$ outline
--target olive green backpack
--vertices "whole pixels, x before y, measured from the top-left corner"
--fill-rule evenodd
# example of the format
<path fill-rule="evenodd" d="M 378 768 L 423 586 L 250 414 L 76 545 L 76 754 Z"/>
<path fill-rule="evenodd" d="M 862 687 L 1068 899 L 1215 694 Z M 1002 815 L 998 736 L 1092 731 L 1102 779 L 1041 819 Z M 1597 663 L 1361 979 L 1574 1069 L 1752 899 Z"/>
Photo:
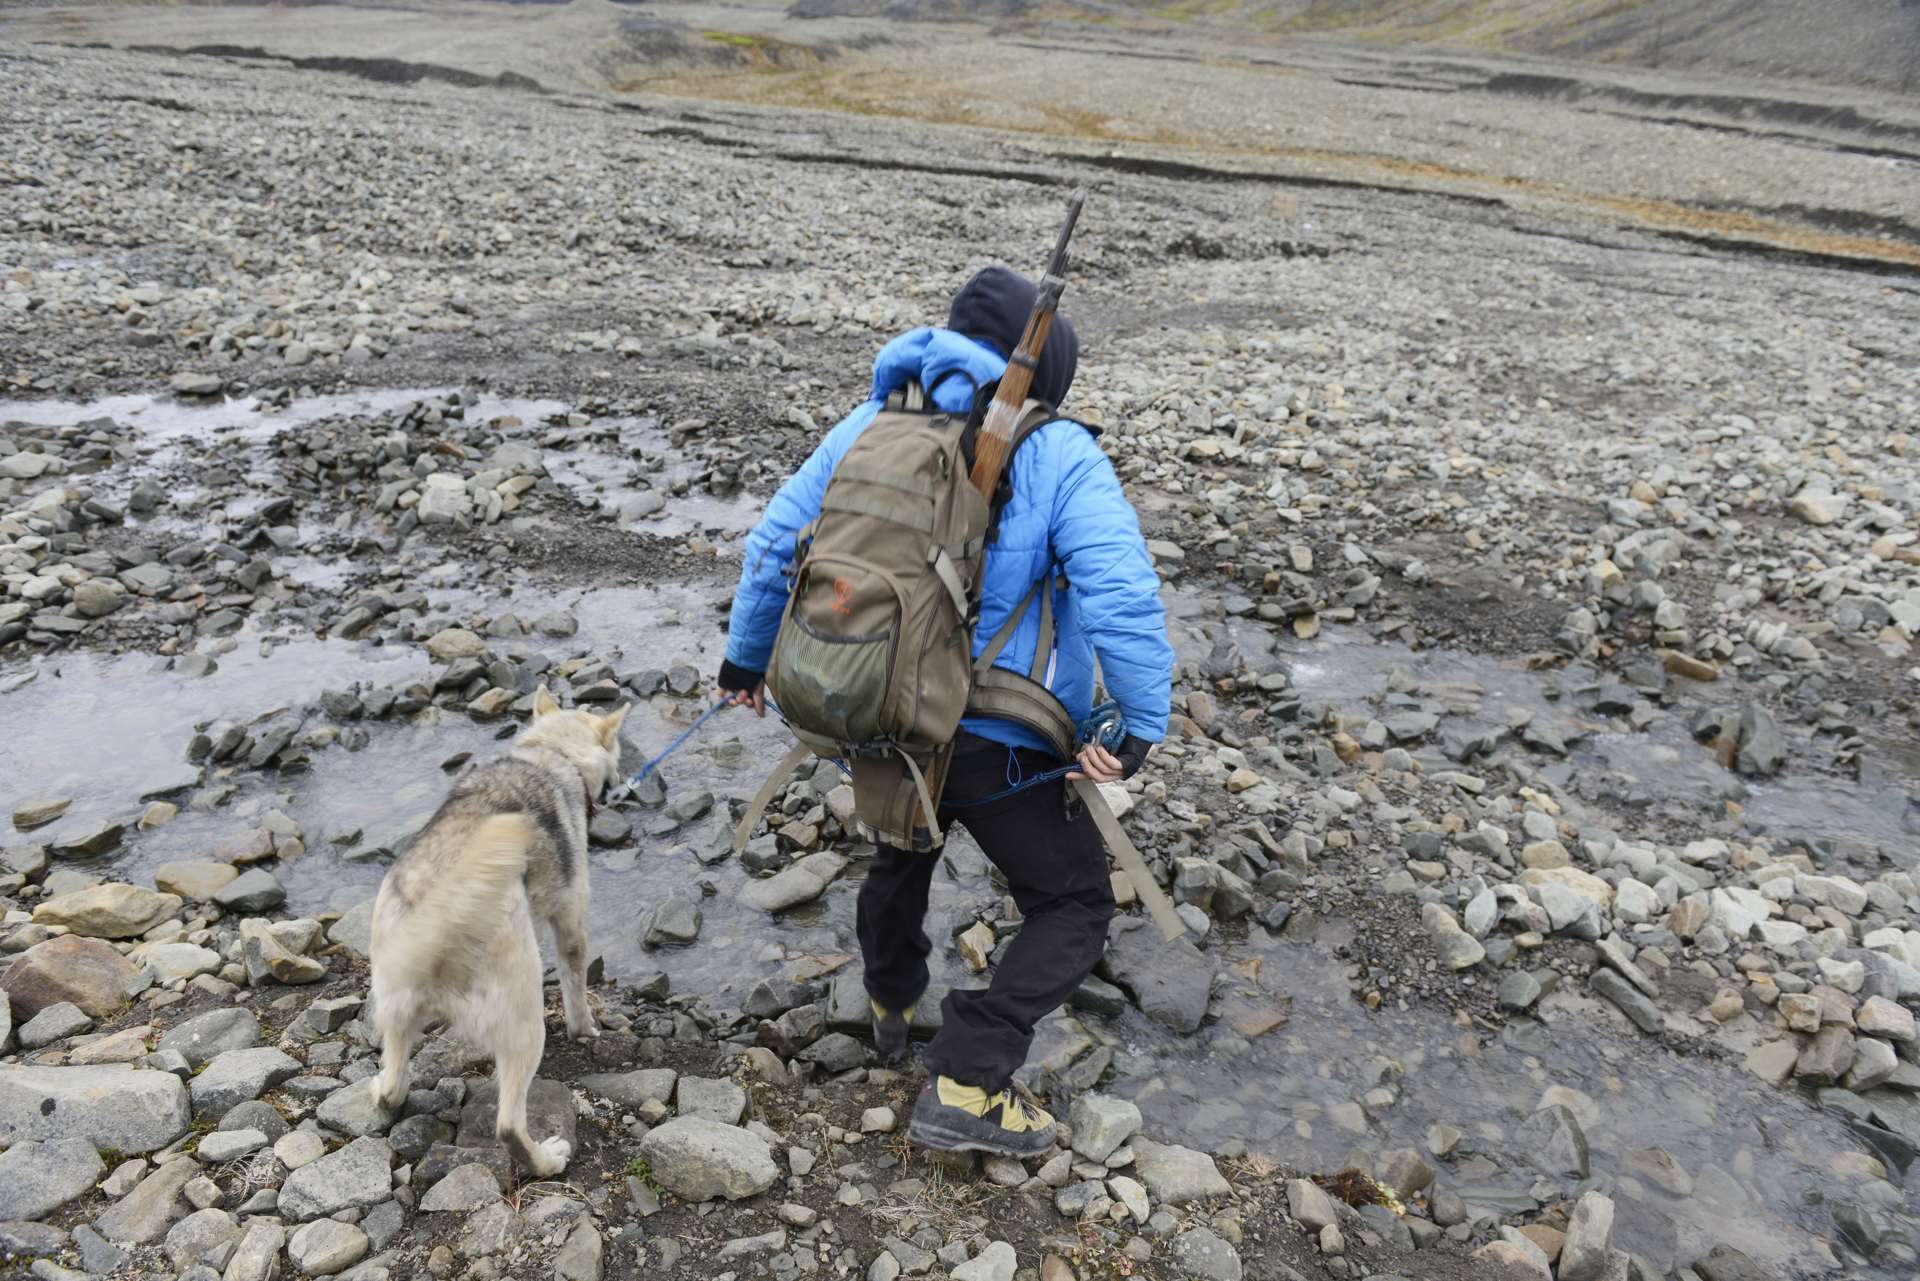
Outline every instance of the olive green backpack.
<path fill-rule="evenodd" d="M 735 830 L 738 851 L 786 777 L 808 752 L 846 763 L 855 793 L 855 816 L 864 836 L 903 849 L 933 850 L 943 842 L 936 816 L 953 741 L 963 714 L 990 715 L 1033 726 L 1067 759 L 1074 749 L 1074 725 L 1059 701 L 1041 683 L 992 666 L 1038 594 L 1042 629 L 1033 663 L 1044 664 L 1053 644 L 1051 575 L 1037 584 L 976 661 L 972 655 L 981 568 L 995 513 L 969 482 L 967 417 L 939 411 L 916 383 L 894 394 L 841 458 L 830 478 L 818 517 L 798 533 L 788 600 L 766 673 L 766 686 L 799 742 L 769 777 Z M 1034 430 L 1055 418 L 1050 405 L 1028 401 L 1008 456 Z"/>

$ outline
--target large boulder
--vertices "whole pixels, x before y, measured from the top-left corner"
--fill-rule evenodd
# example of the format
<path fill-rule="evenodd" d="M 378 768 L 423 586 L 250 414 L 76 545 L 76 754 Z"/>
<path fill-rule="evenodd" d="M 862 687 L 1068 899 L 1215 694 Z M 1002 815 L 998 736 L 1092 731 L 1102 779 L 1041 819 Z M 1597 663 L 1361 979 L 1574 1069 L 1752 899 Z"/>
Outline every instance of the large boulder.
<path fill-rule="evenodd" d="M 36 924 L 65 927 L 78 935 L 111 939 L 137 937 L 176 914 L 182 905 L 181 897 L 128 884 L 108 882 L 45 899 L 34 910 L 33 919 Z"/>
<path fill-rule="evenodd" d="M 763 1192 L 780 1176 L 766 1142 L 746 1129 L 700 1118 L 675 1118 L 649 1132 L 640 1145 L 641 1155 L 648 1163 L 653 1179 L 668 1191 L 692 1203 L 723 1197 L 736 1200 Z"/>
<path fill-rule="evenodd" d="M 165 1146 L 185 1133 L 192 1119 L 185 1083 L 169 1073 L 109 1065 L 86 1067 L 0 1066 L 0 1145 L 83 1137 L 97 1149 L 112 1149 L 129 1154 L 147 1153 Z"/>
<path fill-rule="evenodd" d="M 127 1004 L 129 987 L 139 976 L 139 969 L 104 940 L 68 934 L 36 945 L 15 959 L 0 978 L 0 989 L 8 993 L 14 1019 L 24 1021 L 49 1006 L 69 1001 L 96 1019 L 105 1019 L 118 1013 Z"/>

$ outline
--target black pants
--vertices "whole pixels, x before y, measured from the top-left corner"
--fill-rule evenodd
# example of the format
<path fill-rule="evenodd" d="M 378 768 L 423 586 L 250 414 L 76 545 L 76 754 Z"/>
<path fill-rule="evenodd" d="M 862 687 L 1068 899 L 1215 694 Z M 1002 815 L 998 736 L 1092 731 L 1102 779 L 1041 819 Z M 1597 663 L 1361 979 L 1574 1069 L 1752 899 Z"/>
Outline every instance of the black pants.
<path fill-rule="evenodd" d="M 1026 1057 L 1037 1022 L 1069 999 L 1103 955 L 1107 928 L 1115 909 L 1104 845 L 1095 825 L 1080 806 L 1067 818 L 1064 780 L 1053 780 L 988 805 L 963 806 L 1008 787 L 1008 747 L 964 734 L 956 748 L 938 818 L 943 828 L 959 821 L 1005 876 L 1024 920 L 1019 932 L 998 956 L 987 990 L 954 990 L 943 1001 L 943 1026 L 923 1054 L 928 1070 L 992 1092 L 1005 1088 Z M 941 856 L 908 852 L 881 845 L 858 898 L 858 932 L 863 954 L 867 992 L 882 1007 L 896 1011 L 918 1003 L 928 984 L 930 943 L 923 928 L 931 879 Z M 1058 764 L 1047 753 L 1016 750 L 1018 777 L 1030 777 Z"/>

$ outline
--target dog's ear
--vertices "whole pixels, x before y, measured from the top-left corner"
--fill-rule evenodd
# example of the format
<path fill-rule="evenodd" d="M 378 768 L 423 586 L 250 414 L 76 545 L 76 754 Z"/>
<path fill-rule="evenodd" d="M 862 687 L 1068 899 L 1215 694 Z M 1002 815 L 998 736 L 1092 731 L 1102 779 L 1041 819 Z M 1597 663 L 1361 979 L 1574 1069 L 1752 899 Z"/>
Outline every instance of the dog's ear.
<path fill-rule="evenodd" d="M 620 707 L 614 712 L 606 716 L 597 718 L 597 728 L 602 747 L 611 748 L 614 744 L 619 730 L 630 710 L 632 705 L 628 704 Z"/>
<path fill-rule="evenodd" d="M 560 706 L 543 683 L 536 691 L 533 708 L 533 718 L 537 720 L 553 714 L 560 710 Z"/>

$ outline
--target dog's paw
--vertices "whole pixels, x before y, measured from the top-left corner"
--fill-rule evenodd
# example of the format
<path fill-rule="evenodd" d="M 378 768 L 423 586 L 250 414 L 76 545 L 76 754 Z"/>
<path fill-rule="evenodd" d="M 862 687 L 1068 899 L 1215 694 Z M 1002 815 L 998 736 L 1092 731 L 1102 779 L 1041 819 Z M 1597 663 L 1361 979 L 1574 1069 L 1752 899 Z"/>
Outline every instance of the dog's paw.
<path fill-rule="evenodd" d="M 534 1146 L 536 1173 L 543 1178 L 558 1174 L 564 1170 L 571 1156 L 571 1144 L 561 1137 L 555 1136 L 546 1139 Z"/>
<path fill-rule="evenodd" d="M 597 1023 L 589 1020 L 583 1028 L 577 1028 L 569 1027 L 568 1031 L 571 1039 L 580 1042 L 590 1042 L 598 1038 L 601 1034 L 601 1030 Z"/>

